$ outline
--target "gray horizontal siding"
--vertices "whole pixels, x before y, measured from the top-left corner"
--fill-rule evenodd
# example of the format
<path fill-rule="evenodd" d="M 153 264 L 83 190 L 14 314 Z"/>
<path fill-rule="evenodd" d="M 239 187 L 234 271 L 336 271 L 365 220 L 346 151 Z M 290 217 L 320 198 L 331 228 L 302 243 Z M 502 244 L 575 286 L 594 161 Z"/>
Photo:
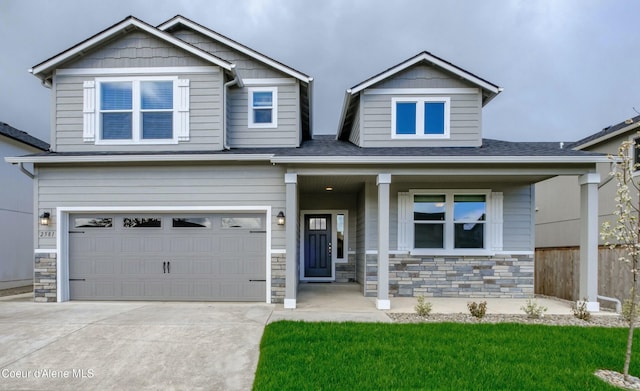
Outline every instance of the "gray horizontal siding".
<path fill-rule="evenodd" d="M 177 150 L 222 150 L 222 72 L 219 70 L 209 74 L 188 74 L 176 75 L 180 78 L 190 80 L 190 140 L 178 144 L 160 145 L 97 145 L 93 142 L 83 142 L 83 81 L 95 79 L 88 76 L 55 76 L 55 99 L 54 103 L 55 113 L 55 150 L 59 152 L 100 151 L 154 151 Z"/>
<path fill-rule="evenodd" d="M 233 148 L 248 147 L 299 147 L 300 124 L 299 113 L 299 83 L 289 85 L 277 85 L 278 106 L 277 111 L 277 128 L 248 128 L 248 88 L 231 89 L 228 94 L 228 107 L 229 111 L 228 124 L 228 145 Z"/>
<path fill-rule="evenodd" d="M 421 139 L 392 139 L 391 128 L 392 95 L 363 95 L 363 122 L 361 126 L 361 132 L 360 141 L 367 147 L 386 147 L 391 146 L 398 147 L 425 146 L 444 147 L 481 146 L 481 112 L 482 106 L 480 93 L 474 94 L 450 94 L 450 138 L 425 140 Z"/>
<path fill-rule="evenodd" d="M 105 68 L 128 67 L 149 67 L 162 66 L 166 67 L 211 65 L 211 64 L 184 51 L 143 31 L 134 31 L 120 38 L 110 42 L 84 55 L 79 59 L 64 66 L 68 68 Z"/>
<path fill-rule="evenodd" d="M 242 78 L 280 78 L 289 76 L 266 65 L 240 52 L 196 32 L 189 30 L 179 30 L 171 34 L 203 50 L 219 57 L 231 63 L 236 64 L 237 70 Z"/>
<path fill-rule="evenodd" d="M 431 66 L 420 64 L 398 73 L 391 78 L 378 83 L 370 88 L 469 88 L 474 86 L 461 80 L 457 77 L 435 68 Z"/>
<path fill-rule="evenodd" d="M 53 210 L 58 207 L 80 207 L 85 206 L 98 207 L 139 206 L 272 206 L 274 215 L 272 244 L 273 248 L 284 248 L 284 229 L 276 224 L 275 215 L 285 208 L 284 181 L 284 170 L 270 165 L 208 165 L 160 166 L 144 165 L 126 167 L 113 165 L 104 167 L 97 166 L 78 168 L 65 166 L 39 167 L 37 184 L 38 198 L 38 208 Z M 55 238 L 41 238 L 39 244 L 40 248 L 55 248 Z"/>

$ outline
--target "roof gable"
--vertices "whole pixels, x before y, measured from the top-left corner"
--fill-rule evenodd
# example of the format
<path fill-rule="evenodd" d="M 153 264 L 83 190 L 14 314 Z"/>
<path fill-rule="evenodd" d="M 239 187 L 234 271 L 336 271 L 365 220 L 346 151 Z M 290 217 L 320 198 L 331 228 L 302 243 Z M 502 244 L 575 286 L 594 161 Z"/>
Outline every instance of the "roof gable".
<path fill-rule="evenodd" d="M 130 31 L 133 29 L 139 29 L 160 39 L 170 44 L 180 48 L 204 60 L 214 64 L 228 71 L 232 70 L 232 64 L 220 58 L 195 47 L 130 15 L 123 20 L 68 49 L 35 66 L 29 70 L 34 75 L 43 80 L 49 77 L 51 71 L 63 63 L 75 57 L 82 56 L 83 53 L 104 43 L 121 33 Z"/>
<path fill-rule="evenodd" d="M 17 129 L 6 123 L 0 122 L 0 135 L 5 136 L 26 145 L 45 151 L 49 150 L 50 145 L 47 143 L 23 131 Z"/>
<path fill-rule="evenodd" d="M 191 20 L 180 15 L 176 15 L 175 17 L 159 25 L 157 28 L 162 31 L 170 31 L 180 26 L 190 29 L 221 43 L 264 64 L 299 80 L 305 83 L 310 83 L 313 78 L 305 74 L 279 62 L 240 43 L 214 31 Z"/>
<path fill-rule="evenodd" d="M 422 62 L 426 62 L 455 75 L 482 89 L 487 97 L 485 104 L 503 90 L 502 88 L 475 75 L 426 51 L 423 51 L 417 55 L 386 70 L 350 88 L 347 92 L 353 95 L 384 80 L 389 78 L 405 70 L 410 67 Z"/>

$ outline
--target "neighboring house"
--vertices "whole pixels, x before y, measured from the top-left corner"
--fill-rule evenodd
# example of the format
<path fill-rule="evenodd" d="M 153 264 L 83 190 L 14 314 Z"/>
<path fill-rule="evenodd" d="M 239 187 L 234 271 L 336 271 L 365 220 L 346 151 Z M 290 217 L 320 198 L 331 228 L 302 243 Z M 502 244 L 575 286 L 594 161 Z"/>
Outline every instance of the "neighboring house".
<path fill-rule="evenodd" d="M 482 108 L 502 91 L 498 86 L 424 51 L 346 91 L 337 137 L 312 135 L 312 78 L 179 15 L 155 28 L 132 16 L 36 66 L 31 72 L 52 89 L 52 152 L 8 159 L 35 164 L 35 194 L 38 213 L 50 212 L 54 218 L 49 226 L 39 226 L 35 258 L 37 267 L 55 271 L 35 281 L 37 302 L 76 299 L 195 300 L 261 301 L 296 308 L 298 283 L 357 281 L 364 295 L 377 297 L 377 308 L 389 308 L 392 296 L 485 297 L 527 297 L 533 293 L 534 215 L 534 183 L 559 175 L 581 175 L 588 230 L 583 235 L 584 298 L 596 303 L 593 277 L 597 268 L 597 227 L 589 208 L 597 202 L 596 164 L 607 159 L 597 154 L 538 145 L 482 139 Z"/>
<path fill-rule="evenodd" d="M 33 215 L 33 185 L 30 179 L 26 177 L 19 171 L 3 161 L 0 167 L 0 289 L 5 289 L 29 285 L 33 283 L 33 258 L 34 228 L 36 221 Z M 45 142 L 5 123 L 0 123 L 0 158 L 36 153 L 48 150 L 49 145 Z"/>
<path fill-rule="evenodd" d="M 538 271 L 557 276 L 538 286 L 539 293 L 551 294 L 570 299 L 580 299 L 573 264 L 574 254 L 580 243 L 579 239 L 581 227 L 580 194 L 576 186 L 580 180 L 577 176 L 560 176 L 536 184 L 536 247 L 539 256 Z M 640 136 L 640 115 L 605 128 L 578 141 L 569 143 L 556 143 L 554 147 L 582 151 L 593 152 L 605 155 L 616 155 L 620 146 L 623 141 L 636 141 Z M 626 281 L 624 270 L 619 265 L 617 252 L 604 248 L 600 248 L 599 294 L 621 299 L 626 297 L 631 286 L 631 281 Z M 597 164 L 597 171 L 600 177 L 598 210 L 598 228 L 604 221 L 614 221 L 615 200 L 617 188 L 615 179 L 609 174 L 615 169 L 611 159 Z M 638 151 L 631 148 L 628 153 L 638 162 Z M 600 246 L 605 243 L 600 238 Z"/>
<path fill-rule="evenodd" d="M 575 188 L 578 181 L 578 176 L 564 176 L 553 178 L 536 184 L 537 198 L 536 205 L 537 209 L 536 218 L 536 248 L 561 247 L 575 247 L 579 245 L 580 215 L 579 191 Z M 623 141 L 632 141 L 639 137 L 640 123 L 640 115 L 608 127 L 576 142 L 562 143 L 562 148 L 580 151 L 596 152 L 605 155 L 616 155 L 619 147 Z M 597 165 L 597 171 L 600 175 L 601 183 L 599 190 L 599 203 L 598 208 L 599 228 L 604 221 L 611 219 L 615 208 L 616 182 L 610 174 L 612 170 L 612 161 L 608 160 Z M 555 147 L 560 149 L 560 143 L 556 143 Z M 562 197 L 556 196 L 562 193 Z"/>

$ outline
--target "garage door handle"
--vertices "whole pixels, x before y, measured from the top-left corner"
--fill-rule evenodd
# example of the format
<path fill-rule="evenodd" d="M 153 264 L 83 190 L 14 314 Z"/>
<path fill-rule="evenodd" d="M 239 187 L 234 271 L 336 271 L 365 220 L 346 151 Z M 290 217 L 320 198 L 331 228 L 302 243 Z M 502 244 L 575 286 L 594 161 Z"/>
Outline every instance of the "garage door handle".
<path fill-rule="evenodd" d="M 249 282 L 266 282 L 266 280 L 264 279 L 250 279 Z"/>
<path fill-rule="evenodd" d="M 163 262 L 163 274 L 167 273 L 166 272 L 166 262 Z"/>

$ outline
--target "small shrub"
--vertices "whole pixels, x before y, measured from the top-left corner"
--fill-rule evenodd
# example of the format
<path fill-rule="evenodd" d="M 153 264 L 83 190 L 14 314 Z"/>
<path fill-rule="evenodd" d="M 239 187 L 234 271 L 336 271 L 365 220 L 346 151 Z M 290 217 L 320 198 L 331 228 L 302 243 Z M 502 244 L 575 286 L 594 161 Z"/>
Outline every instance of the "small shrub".
<path fill-rule="evenodd" d="M 419 316 L 425 317 L 429 315 L 431 312 L 432 308 L 432 304 L 429 302 L 425 301 L 425 297 L 422 295 L 420 295 L 416 297 L 418 302 L 417 304 L 414 308 L 416 312 Z"/>
<path fill-rule="evenodd" d="M 623 318 L 624 319 L 628 322 L 631 321 L 631 307 L 632 303 L 630 299 L 627 299 L 623 302 L 622 307 L 621 314 Z M 635 318 L 636 320 L 640 315 L 640 306 L 636 306 L 634 319 Z"/>
<path fill-rule="evenodd" d="M 587 300 L 586 298 L 581 301 L 572 304 L 572 308 L 571 309 L 575 317 L 582 320 L 589 321 L 591 318 L 591 314 L 587 309 Z"/>
<path fill-rule="evenodd" d="M 520 309 L 525 312 L 528 318 L 533 319 L 538 319 L 543 317 L 545 312 L 547 311 L 547 307 L 540 305 L 535 301 L 531 299 L 528 299 L 525 306 L 522 306 Z"/>
<path fill-rule="evenodd" d="M 488 302 L 484 301 L 479 303 L 473 302 L 468 303 L 467 306 L 469 310 L 471 315 L 479 319 L 483 317 L 486 313 L 487 305 L 487 303 Z"/>

